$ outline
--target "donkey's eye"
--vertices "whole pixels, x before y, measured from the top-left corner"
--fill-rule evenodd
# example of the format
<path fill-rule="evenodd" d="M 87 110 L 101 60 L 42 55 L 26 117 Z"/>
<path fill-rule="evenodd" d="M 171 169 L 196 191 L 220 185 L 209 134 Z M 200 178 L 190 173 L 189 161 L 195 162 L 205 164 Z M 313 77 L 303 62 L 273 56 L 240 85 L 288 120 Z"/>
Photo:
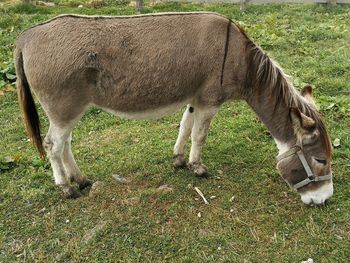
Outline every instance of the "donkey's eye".
<path fill-rule="evenodd" d="M 322 164 L 325 165 L 327 164 L 327 160 L 319 159 L 315 158 L 315 159 L 317 162 Z"/>

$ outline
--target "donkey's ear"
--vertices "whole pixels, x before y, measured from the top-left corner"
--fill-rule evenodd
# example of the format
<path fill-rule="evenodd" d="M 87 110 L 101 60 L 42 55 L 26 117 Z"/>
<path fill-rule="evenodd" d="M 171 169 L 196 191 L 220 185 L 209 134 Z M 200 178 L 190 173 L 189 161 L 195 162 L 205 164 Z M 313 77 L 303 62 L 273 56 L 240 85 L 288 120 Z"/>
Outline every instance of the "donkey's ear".
<path fill-rule="evenodd" d="M 313 89 L 311 85 L 307 85 L 302 89 L 301 94 L 306 100 L 316 108 L 316 106 L 313 96 Z"/>
<path fill-rule="evenodd" d="M 290 115 L 295 131 L 299 132 L 300 133 L 310 132 L 314 130 L 316 126 L 316 121 L 302 113 L 299 109 L 293 108 L 291 108 L 290 111 Z"/>

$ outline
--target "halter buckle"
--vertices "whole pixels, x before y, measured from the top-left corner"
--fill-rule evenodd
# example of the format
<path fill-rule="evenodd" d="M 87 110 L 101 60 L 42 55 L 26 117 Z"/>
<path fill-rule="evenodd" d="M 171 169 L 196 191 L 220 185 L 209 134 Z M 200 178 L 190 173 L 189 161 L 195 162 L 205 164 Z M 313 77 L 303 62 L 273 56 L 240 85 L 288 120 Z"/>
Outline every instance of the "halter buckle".
<path fill-rule="evenodd" d="M 313 175 L 312 175 L 308 177 L 309 180 L 315 182 L 319 181 L 318 180 L 317 178 L 319 178 Z"/>

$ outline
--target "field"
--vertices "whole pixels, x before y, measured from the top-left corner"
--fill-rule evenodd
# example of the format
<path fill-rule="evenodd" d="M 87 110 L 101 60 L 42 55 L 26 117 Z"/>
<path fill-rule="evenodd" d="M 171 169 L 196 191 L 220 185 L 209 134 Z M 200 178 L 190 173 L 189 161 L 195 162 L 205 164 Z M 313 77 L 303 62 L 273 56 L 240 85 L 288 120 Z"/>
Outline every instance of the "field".
<path fill-rule="evenodd" d="M 329 7 L 322 5 L 253 5 L 243 14 L 237 5 L 221 4 L 184 4 L 170 3 L 146 4 L 143 13 L 171 11 L 215 11 L 233 19 L 246 29 L 248 35 L 285 69 L 293 78 L 294 84 L 299 90 L 306 82 L 314 85 L 318 105 L 325 119 L 332 141 L 339 139 L 339 145 L 333 151 L 334 197 L 323 207 L 310 207 L 303 205 L 298 194 L 290 190 L 275 170 L 277 150 L 270 134 L 245 102 L 225 104 L 213 122 L 202 158 L 212 173 L 208 178 L 196 178 L 187 170 L 174 170 L 171 165 L 173 145 L 176 139 L 181 112 L 158 121 L 132 121 L 117 118 L 94 108 L 88 111 L 73 132 L 73 151 L 82 171 L 98 184 L 93 190 L 77 200 L 63 200 L 61 191 L 54 185 L 49 162 L 41 160 L 27 137 L 17 101 L 12 53 L 16 36 L 25 28 L 63 13 L 126 15 L 135 14 L 133 6 L 111 4 L 98 8 L 89 7 L 84 1 L 56 1 L 56 7 L 26 6 L 10 2 L 0 3 L 0 258 L 0 262 L 298 262 L 311 258 L 316 262 L 348 262 L 350 255 L 350 67 L 350 6 L 340 5 Z M 209 200 L 209 205 L 205 205 L 193 188 L 198 186 Z M 44 134 L 49 123 L 38 104 Z M 116 174 L 125 178 L 127 182 L 122 183 L 112 178 Z M 84 4 L 83 8 L 76 7 L 80 3 Z"/>

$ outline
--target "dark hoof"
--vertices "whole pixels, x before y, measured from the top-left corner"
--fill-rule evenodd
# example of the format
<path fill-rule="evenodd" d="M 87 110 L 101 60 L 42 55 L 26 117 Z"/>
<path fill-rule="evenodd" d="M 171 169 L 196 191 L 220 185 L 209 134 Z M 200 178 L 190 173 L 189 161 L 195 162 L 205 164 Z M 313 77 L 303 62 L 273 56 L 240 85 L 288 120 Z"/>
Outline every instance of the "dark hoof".
<path fill-rule="evenodd" d="M 76 199 L 82 196 L 82 195 L 79 191 L 74 188 L 70 186 L 71 187 L 64 188 L 63 190 L 65 198 L 70 199 Z"/>
<path fill-rule="evenodd" d="M 187 165 L 190 170 L 193 171 L 196 176 L 201 177 L 208 175 L 208 168 L 204 165 L 200 163 L 199 163 L 195 162 L 197 163 L 190 163 Z"/>
<path fill-rule="evenodd" d="M 82 190 L 88 187 L 91 187 L 93 183 L 91 180 L 87 179 L 85 181 L 79 184 L 79 189 Z"/>
<path fill-rule="evenodd" d="M 186 167 L 186 163 L 185 158 L 183 154 L 178 154 L 173 157 L 173 164 L 174 168 L 184 168 Z"/>

